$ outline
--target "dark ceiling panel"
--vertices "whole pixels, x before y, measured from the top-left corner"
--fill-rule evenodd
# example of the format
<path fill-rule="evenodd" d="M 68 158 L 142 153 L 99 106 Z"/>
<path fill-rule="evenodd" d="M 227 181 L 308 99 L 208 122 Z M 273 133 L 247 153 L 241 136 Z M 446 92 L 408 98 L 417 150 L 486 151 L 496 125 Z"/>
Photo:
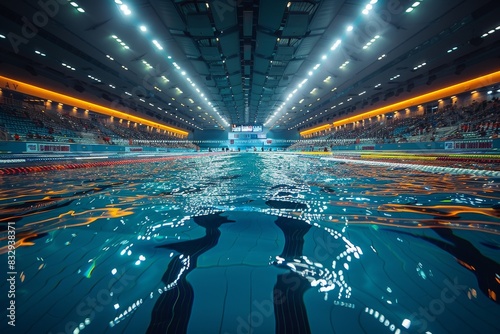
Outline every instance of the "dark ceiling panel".
<path fill-rule="evenodd" d="M 255 57 L 254 66 L 254 72 L 262 73 L 266 73 L 269 67 L 270 61 L 266 59 L 259 57 Z"/>
<path fill-rule="evenodd" d="M 200 50 L 203 58 L 207 61 L 218 61 L 222 60 L 218 47 L 200 47 Z"/>
<path fill-rule="evenodd" d="M 229 2 L 229 3 L 218 1 L 211 1 L 212 5 L 212 14 L 215 26 L 218 31 L 224 31 L 229 29 L 238 25 L 237 18 L 237 10 L 236 6 L 234 6 L 236 2 L 233 3 Z"/>
<path fill-rule="evenodd" d="M 210 19 L 206 14 L 191 14 L 187 16 L 187 30 L 192 36 L 203 37 L 214 37 L 214 32 L 211 24 Z"/>
<path fill-rule="evenodd" d="M 312 50 L 317 43 L 320 39 L 322 35 L 318 35 L 316 36 L 312 36 L 304 38 L 301 42 L 295 54 L 295 57 L 306 57 L 310 54 L 311 54 Z"/>
<path fill-rule="evenodd" d="M 309 14 L 290 14 L 288 18 L 287 23 L 284 28 L 282 33 L 282 37 L 300 37 L 305 35 L 307 31 L 308 27 L 309 19 Z"/>
<path fill-rule="evenodd" d="M 230 83 L 232 86 L 241 85 L 242 83 L 242 79 L 241 74 L 236 74 L 238 75 L 231 75 L 229 78 Z"/>
<path fill-rule="evenodd" d="M 236 95 L 237 94 L 243 94 L 243 89 L 241 85 L 236 85 L 238 86 L 233 86 L 233 90 L 232 88 L 234 94 Z"/>
<path fill-rule="evenodd" d="M 251 44 L 244 44 L 243 48 L 244 50 L 244 58 L 243 60 L 247 61 L 251 60 L 252 56 L 252 48 Z"/>
<path fill-rule="evenodd" d="M 257 100 L 258 101 L 263 90 L 262 85 L 254 84 L 252 85 L 252 89 L 251 100 L 253 101 Z"/>
<path fill-rule="evenodd" d="M 226 60 L 226 65 L 228 73 L 231 74 L 238 72 L 239 74 L 241 71 L 241 63 L 240 58 L 231 58 Z"/>
<path fill-rule="evenodd" d="M 170 1 L 152 0 L 151 2 L 153 6 L 165 25 L 169 28 L 178 30 L 182 31 L 186 29 L 185 22 L 181 18 L 178 13 L 177 9 L 174 3 Z"/>
<path fill-rule="evenodd" d="M 274 88 L 278 86 L 279 82 L 279 80 L 274 80 L 268 79 L 266 83 L 266 87 L 270 88 Z"/>
<path fill-rule="evenodd" d="M 289 62 L 284 73 L 284 75 L 291 75 L 296 74 L 303 63 L 303 60 L 294 60 Z"/>
<path fill-rule="evenodd" d="M 268 72 L 269 75 L 272 76 L 279 76 L 283 75 L 284 71 L 285 71 L 285 67 L 283 66 L 272 66 Z"/>
<path fill-rule="evenodd" d="M 346 1 L 322 1 L 319 6 L 314 15 L 314 17 L 309 26 L 309 29 L 313 31 L 318 30 L 322 30 L 327 29 L 339 11 L 344 5 Z M 359 5 L 351 5 L 357 10 L 359 10 Z"/>
<path fill-rule="evenodd" d="M 206 76 L 207 75 L 209 75 L 209 69 L 206 63 L 202 61 L 198 60 L 191 60 L 191 62 L 198 74 Z"/>
<path fill-rule="evenodd" d="M 226 74 L 224 66 L 217 64 L 211 64 L 210 67 L 210 73 L 215 76 L 224 76 L 224 78 Z"/>
<path fill-rule="evenodd" d="M 214 95 L 218 95 L 219 93 L 219 89 L 216 87 L 209 87 L 209 89 L 208 89 L 211 94 Z"/>
<path fill-rule="evenodd" d="M 253 34 L 253 11 L 244 11 L 243 14 L 243 36 L 246 37 L 251 37 Z"/>
<path fill-rule="evenodd" d="M 259 18 L 258 23 L 261 27 L 271 30 L 269 31 L 276 31 L 279 29 L 286 7 L 288 0 L 272 0 L 274 1 L 266 0 L 260 0 Z"/>
<path fill-rule="evenodd" d="M 275 46 L 277 41 L 277 37 L 272 35 L 266 34 L 261 32 L 257 32 L 256 43 L 256 49 L 255 51 L 257 55 L 260 55 L 264 57 L 269 57 L 273 54 Z"/>
<path fill-rule="evenodd" d="M 254 74 L 253 78 L 253 82 L 254 86 L 256 85 L 263 86 L 266 80 L 265 75 L 259 74 Z"/>
<path fill-rule="evenodd" d="M 223 55 L 227 58 L 235 56 L 239 54 L 240 50 L 239 40 L 239 36 L 237 32 L 236 32 L 228 34 L 224 34 L 219 37 L 220 41 L 220 44 Z"/>
<path fill-rule="evenodd" d="M 279 46 L 277 49 L 276 54 L 274 59 L 276 60 L 287 61 L 292 59 L 295 48 L 293 47 L 283 46 Z"/>
<path fill-rule="evenodd" d="M 201 56 L 201 55 L 198 48 L 196 43 L 190 38 L 186 36 L 177 35 L 173 35 L 173 37 L 179 46 L 186 55 L 191 58 L 197 58 Z"/>

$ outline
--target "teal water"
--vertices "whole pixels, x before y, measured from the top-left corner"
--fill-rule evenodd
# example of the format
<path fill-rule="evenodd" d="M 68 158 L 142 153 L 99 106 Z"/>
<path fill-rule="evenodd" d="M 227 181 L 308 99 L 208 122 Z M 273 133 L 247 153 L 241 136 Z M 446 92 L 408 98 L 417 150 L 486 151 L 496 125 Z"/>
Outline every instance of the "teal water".
<path fill-rule="evenodd" d="M 1 179 L 0 211 L 2 250 L 0 260 L 7 268 L 7 223 L 15 227 L 16 239 L 15 329 L 7 324 L 8 318 L 4 316 L 1 325 L 2 333 L 359 333 L 495 333 L 500 331 L 498 319 L 500 291 L 500 180 L 483 176 L 435 174 L 402 168 L 355 165 L 296 155 L 263 152 L 201 156 L 156 163 L 20 175 Z M 4 280 L 0 286 L 4 296 L 9 291 L 9 284 Z M 5 311 L 9 301 L 2 297 L 2 306 Z"/>

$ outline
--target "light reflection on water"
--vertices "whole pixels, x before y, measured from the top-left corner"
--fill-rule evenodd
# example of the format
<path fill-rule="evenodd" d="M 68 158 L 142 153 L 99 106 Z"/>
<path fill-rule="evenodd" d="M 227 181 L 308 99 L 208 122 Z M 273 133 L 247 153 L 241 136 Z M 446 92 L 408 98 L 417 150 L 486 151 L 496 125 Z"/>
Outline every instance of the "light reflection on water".
<path fill-rule="evenodd" d="M 482 176 L 444 175 L 399 168 L 354 165 L 298 156 L 273 153 L 249 154 L 221 155 L 138 165 L 13 176 L 0 181 L 0 223 L 16 222 L 18 284 L 16 297 L 18 319 L 31 319 L 17 324 L 23 331 L 62 332 L 207 332 L 237 333 L 298 332 L 343 333 L 372 332 L 456 332 L 465 328 L 473 332 L 494 332 L 500 330 L 493 315 L 498 314 L 500 229 L 498 180 Z M 6 231 L 0 235 L 5 246 Z"/>

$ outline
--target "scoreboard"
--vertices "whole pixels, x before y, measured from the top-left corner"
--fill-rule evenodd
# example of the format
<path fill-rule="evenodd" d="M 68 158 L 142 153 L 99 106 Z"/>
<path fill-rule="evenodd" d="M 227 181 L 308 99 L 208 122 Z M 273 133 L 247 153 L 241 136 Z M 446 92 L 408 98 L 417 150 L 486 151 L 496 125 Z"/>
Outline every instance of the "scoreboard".
<path fill-rule="evenodd" d="M 261 125 L 232 125 L 232 132 L 262 132 L 263 130 L 263 126 Z"/>
<path fill-rule="evenodd" d="M 262 125 L 233 125 L 228 135 L 228 139 L 230 140 L 230 144 L 233 145 L 262 146 L 267 144 L 267 133 L 265 133 Z"/>

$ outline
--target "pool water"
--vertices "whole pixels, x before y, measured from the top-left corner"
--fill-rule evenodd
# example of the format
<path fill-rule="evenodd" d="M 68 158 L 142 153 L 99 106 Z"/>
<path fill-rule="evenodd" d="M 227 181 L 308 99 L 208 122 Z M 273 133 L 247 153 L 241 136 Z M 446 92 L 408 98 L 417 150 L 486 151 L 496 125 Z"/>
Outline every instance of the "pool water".
<path fill-rule="evenodd" d="M 17 245 L 15 253 L 15 328 L 8 325 L 9 318 L 2 316 L 1 333 L 329 333 L 498 333 L 500 308 L 500 180 L 486 176 L 438 174 L 398 167 L 355 164 L 293 154 L 261 152 L 255 153 L 233 153 L 184 157 L 169 161 L 10 176 L 0 179 L 1 259 L 7 269 L 7 228 L 14 225 Z M 10 285 L 5 279 L 1 284 L 2 294 L 6 295 Z"/>

